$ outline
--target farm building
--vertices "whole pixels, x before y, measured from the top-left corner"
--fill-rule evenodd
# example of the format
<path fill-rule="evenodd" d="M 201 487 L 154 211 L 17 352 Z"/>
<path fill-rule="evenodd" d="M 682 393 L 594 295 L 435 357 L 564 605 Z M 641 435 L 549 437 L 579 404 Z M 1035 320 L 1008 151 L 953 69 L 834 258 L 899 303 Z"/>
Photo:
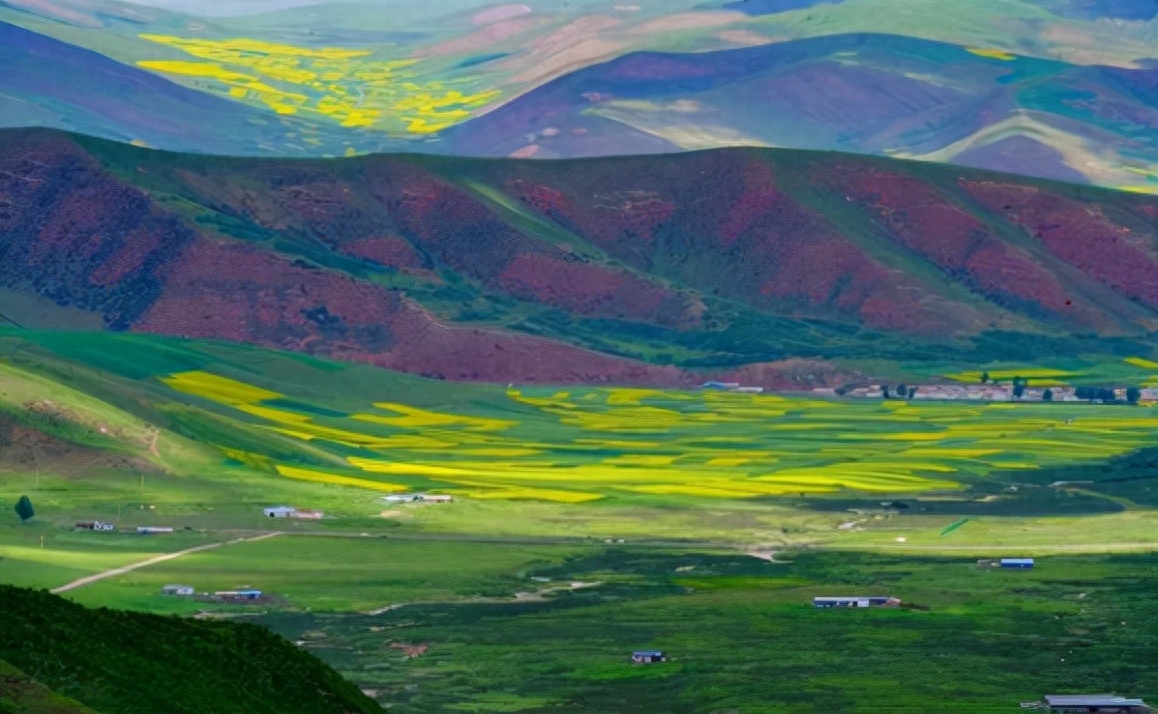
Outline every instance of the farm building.
<path fill-rule="evenodd" d="M 1090 695 L 1048 695 L 1044 696 L 1045 704 L 1051 713 L 1079 713 L 1086 714 L 1094 712 L 1105 714 L 1113 713 L 1122 714 L 1143 714 L 1153 711 L 1140 699 L 1131 699 L 1109 694 L 1094 694 Z"/>
<path fill-rule="evenodd" d="M 878 607 L 899 605 L 901 601 L 896 598 L 888 596 L 823 596 L 813 598 L 813 605 L 818 608 L 841 607 Z"/>
<path fill-rule="evenodd" d="M 666 657 L 663 651 L 637 651 L 632 653 L 632 662 L 635 664 L 646 664 L 662 662 L 666 661 Z"/>
<path fill-rule="evenodd" d="M 290 515 L 290 517 L 298 519 L 319 520 L 323 518 L 324 514 L 322 511 L 314 510 L 294 510 Z"/>
<path fill-rule="evenodd" d="M 191 586 L 185 585 L 166 585 L 162 587 L 161 593 L 165 595 L 171 595 L 186 596 L 195 594 L 195 589 Z"/>
<path fill-rule="evenodd" d="M 137 526 L 136 532 L 143 535 L 171 533 L 175 530 L 171 527 L 143 526 Z"/>
<path fill-rule="evenodd" d="M 296 510 L 295 508 L 287 506 L 275 506 L 263 508 L 263 512 L 267 517 L 282 518 L 291 516 Z"/>
<path fill-rule="evenodd" d="M 437 494 L 428 494 L 418 493 L 416 494 L 397 494 L 386 496 L 382 500 L 393 503 L 417 502 L 428 503 L 443 503 L 453 501 L 453 497 L 449 495 Z"/>
<path fill-rule="evenodd" d="M 215 592 L 213 596 L 215 598 L 227 600 L 256 600 L 262 596 L 262 590 L 257 590 L 248 589 L 246 590 L 220 591 Z"/>
<path fill-rule="evenodd" d="M 1033 568 L 1034 566 L 1034 559 L 1030 558 L 1002 558 L 1000 561 L 1000 568 L 1024 569 Z"/>
<path fill-rule="evenodd" d="M 114 524 L 100 521 L 95 521 L 91 522 L 76 522 L 73 529 L 80 530 L 87 530 L 107 532 L 115 530 Z"/>

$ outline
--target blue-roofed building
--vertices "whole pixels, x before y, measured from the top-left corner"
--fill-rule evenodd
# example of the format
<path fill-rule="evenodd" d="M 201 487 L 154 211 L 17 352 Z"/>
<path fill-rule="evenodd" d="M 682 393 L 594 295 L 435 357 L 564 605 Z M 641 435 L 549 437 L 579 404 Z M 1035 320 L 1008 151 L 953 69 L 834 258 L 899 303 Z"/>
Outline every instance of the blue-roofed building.
<path fill-rule="evenodd" d="M 1051 713 L 1082 714 L 1096 713 L 1105 714 L 1142 714 L 1153 711 L 1140 699 L 1132 699 L 1109 694 L 1091 694 L 1087 695 L 1047 695 L 1043 698 Z"/>
<path fill-rule="evenodd" d="M 632 662 L 636 664 L 647 664 L 667 661 L 663 651 L 637 651 L 632 653 Z"/>
<path fill-rule="evenodd" d="M 219 599 L 236 601 L 239 600 L 256 600 L 262 597 L 262 590 L 247 589 L 241 590 L 220 591 L 214 592 L 214 597 Z"/>
<path fill-rule="evenodd" d="M 1030 558 L 1002 558 L 1000 561 L 1000 567 L 1004 568 L 1023 569 L 1033 568 L 1035 563 L 1034 559 Z"/>

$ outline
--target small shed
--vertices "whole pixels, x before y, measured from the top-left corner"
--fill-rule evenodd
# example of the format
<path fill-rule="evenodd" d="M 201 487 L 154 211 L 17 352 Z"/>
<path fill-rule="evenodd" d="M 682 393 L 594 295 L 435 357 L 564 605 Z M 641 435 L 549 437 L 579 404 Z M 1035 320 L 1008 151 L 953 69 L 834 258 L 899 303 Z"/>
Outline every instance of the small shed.
<path fill-rule="evenodd" d="M 415 496 L 412 494 L 394 494 L 383 497 L 384 501 L 392 503 L 410 502 L 415 500 Z"/>
<path fill-rule="evenodd" d="M 137 533 L 146 535 L 153 534 L 160 534 L 171 533 L 175 530 L 171 527 L 147 526 L 139 526 L 135 529 Z"/>
<path fill-rule="evenodd" d="M 453 497 L 449 495 L 439 494 L 425 494 L 420 499 L 421 501 L 429 503 L 447 503 L 453 501 Z"/>
<path fill-rule="evenodd" d="M 1035 563 L 1033 558 L 1002 558 L 1000 561 L 1000 568 L 1024 569 L 1033 568 Z"/>
<path fill-rule="evenodd" d="M 185 585 L 164 585 L 161 591 L 163 595 L 188 596 L 195 594 L 195 589 L 191 586 Z"/>
<path fill-rule="evenodd" d="M 275 506 L 271 507 L 267 507 L 262 510 L 267 517 L 276 518 L 282 518 L 291 516 L 296 510 L 295 508 L 287 506 Z"/>
<path fill-rule="evenodd" d="M 295 510 L 289 515 L 293 518 L 311 520 L 319 520 L 323 518 L 324 514 L 322 511 L 316 510 Z"/>
<path fill-rule="evenodd" d="M 1044 695 L 1045 702 L 1050 712 L 1075 714 L 1079 713 L 1086 714 L 1094 712 L 1105 714 L 1141 714 L 1152 711 L 1141 699 L 1134 699 L 1122 697 L 1111 694 L 1088 694 L 1086 695 Z"/>
<path fill-rule="evenodd" d="M 650 651 L 637 651 L 632 653 L 632 662 L 635 664 L 648 664 L 662 662 L 666 661 L 666 657 L 663 651 L 654 650 Z"/>
<path fill-rule="evenodd" d="M 899 605 L 901 601 L 897 598 L 888 596 L 822 596 L 813 598 L 813 606 L 819 608 L 842 607 L 871 607 L 894 606 Z"/>

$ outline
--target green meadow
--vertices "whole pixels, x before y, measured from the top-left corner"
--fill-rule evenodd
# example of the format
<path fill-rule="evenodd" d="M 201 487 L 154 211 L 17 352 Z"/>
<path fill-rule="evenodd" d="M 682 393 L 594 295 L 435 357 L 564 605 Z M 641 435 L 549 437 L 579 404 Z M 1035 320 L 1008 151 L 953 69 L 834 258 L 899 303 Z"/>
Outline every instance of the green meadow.
<path fill-rule="evenodd" d="M 0 582 L 50 588 L 191 548 L 210 547 L 104 577 L 62 593 L 81 604 L 187 615 L 245 617 L 285 635 L 333 665 L 393 712 L 535 712 L 564 707 L 574 711 L 760 712 L 906 711 L 1007 711 L 1050 690 L 1092 689 L 1158 699 L 1158 639 L 1150 626 L 1158 612 L 1153 593 L 1158 536 L 1158 408 L 1146 406 L 851 401 L 810 396 L 456 384 L 244 346 L 120 334 L 6 332 L 0 368 Z M 845 612 L 813 610 L 810 599 L 821 594 L 897 596 L 903 608 Z M 199 593 L 244 587 L 261 588 L 269 597 L 246 606 L 158 594 L 169 583 L 191 584 Z M 1026 573 L 979 569 L 976 558 L 1037 556 L 1038 567 Z M 261 507 L 283 504 L 326 512 L 321 521 L 265 518 Z M 1106 361 L 1103 372 L 1150 379 L 1148 361 Z M 667 650 L 671 661 L 649 668 L 628 665 L 631 649 Z M 385 496 L 422 492 L 453 494 L 452 504 L 394 503 Z M 946 364 L 922 367 L 941 376 L 1003 366 Z M 31 497 L 37 516 L 22 524 L 11 507 L 21 494 Z M 113 533 L 72 531 L 75 520 L 114 522 Z M 171 526 L 172 534 L 137 536 L 138 525 Z M 1036 369 L 1077 372 L 1076 365 L 1041 365 Z"/>

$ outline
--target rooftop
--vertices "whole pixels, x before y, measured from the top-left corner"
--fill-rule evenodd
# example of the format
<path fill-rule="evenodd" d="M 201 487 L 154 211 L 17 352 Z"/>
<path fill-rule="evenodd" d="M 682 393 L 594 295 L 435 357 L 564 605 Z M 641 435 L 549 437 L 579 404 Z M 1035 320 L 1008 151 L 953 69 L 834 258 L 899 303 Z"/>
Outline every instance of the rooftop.
<path fill-rule="evenodd" d="M 1111 694 L 1087 694 L 1083 695 L 1044 695 L 1045 702 L 1052 706 L 1115 706 L 1138 707 L 1146 706 L 1143 700 L 1126 698 Z"/>

